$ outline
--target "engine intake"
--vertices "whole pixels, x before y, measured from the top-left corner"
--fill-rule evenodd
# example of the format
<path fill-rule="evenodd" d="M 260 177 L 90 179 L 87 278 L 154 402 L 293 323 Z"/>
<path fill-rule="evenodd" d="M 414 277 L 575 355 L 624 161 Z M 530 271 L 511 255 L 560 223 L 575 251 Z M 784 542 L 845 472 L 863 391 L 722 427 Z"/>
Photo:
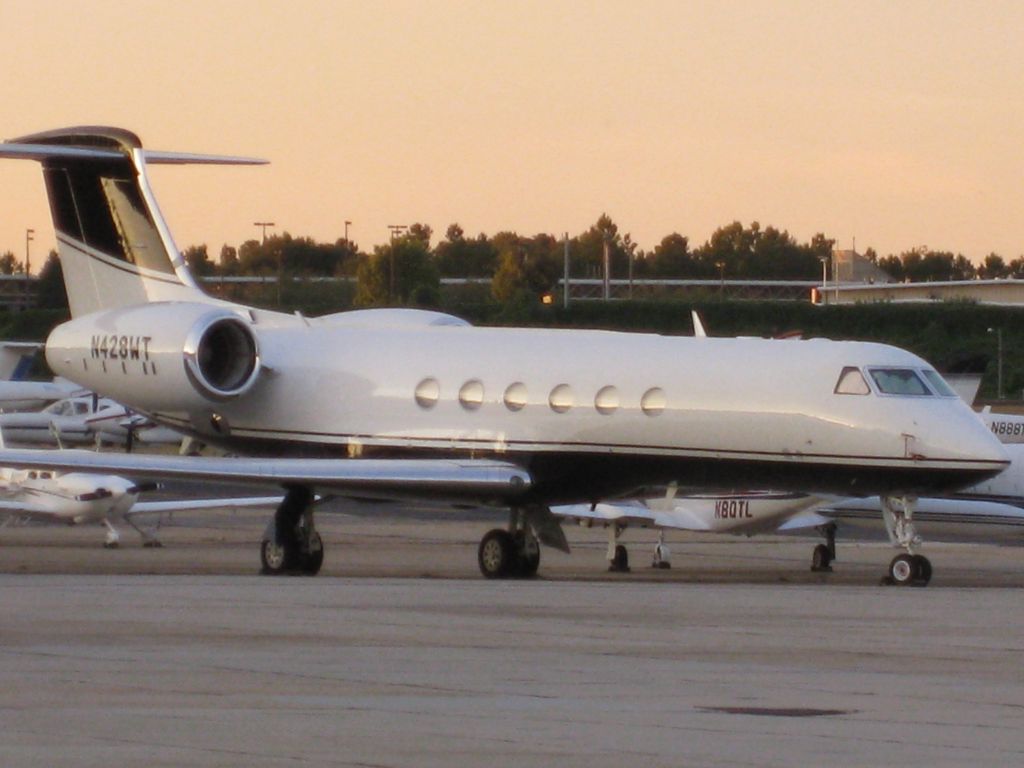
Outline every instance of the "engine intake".
<path fill-rule="evenodd" d="M 192 327 L 186 339 L 184 349 L 186 371 L 196 388 L 213 399 L 223 399 L 232 398 L 244 393 L 254 384 L 259 374 L 260 362 L 257 342 L 250 328 L 238 318 L 230 316 L 215 316 L 204 319 Z"/>

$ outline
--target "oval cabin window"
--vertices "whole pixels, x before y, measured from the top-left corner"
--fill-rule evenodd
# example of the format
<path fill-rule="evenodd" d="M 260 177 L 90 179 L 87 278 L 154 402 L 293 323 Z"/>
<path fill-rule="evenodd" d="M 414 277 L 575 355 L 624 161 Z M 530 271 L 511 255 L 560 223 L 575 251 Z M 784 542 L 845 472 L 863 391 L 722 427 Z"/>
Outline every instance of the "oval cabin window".
<path fill-rule="evenodd" d="M 420 407 L 427 409 L 434 407 L 438 401 L 440 393 L 440 389 L 439 382 L 433 378 L 426 378 L 417 385 L 415 392 L 415 400 Z"/>
<path fill-rule="evenodd" d="M 641 400 L 641 408 L 644 413 L 649 416 L 655 416 L 661 414 L 664 410 L 666 406 L 666 399 L 664 391 L 660 388 L 656 387 L 646 391 Z"/>
<path fill-rule="evenodd" d="M 481 381 L 476 379 L 466 382 L 459 391 L 459 401 L 463 408 L 467 410 L 475 410 L 479 408 L 483 402 L 484 396 L 484 387 Z"/>
<path fill-rule="evenodd" d="M 549 398 L 549 404 L 552 410 L 558 413 L 565 413 L 573 407 L 574 401 L 571 388 L 566 384 L 560 384 L 551 391 Z"/>
<path fill-rule="evenodd" d="M 606 386 L 599 390 L 595 397 L 595 407 L 598 412 L 605 415 L 610 414 L 619 408 L 620 402 L 618 392 L 615 386 Z"/>
<path fill-rule="evenodd" d="M 506 407 L 511 411 L 518 411 L 525 407 L 527 403 L 527 390 L 524 384 L 519 381 L 510 385 L 505 391 L 503 399 Z"/>

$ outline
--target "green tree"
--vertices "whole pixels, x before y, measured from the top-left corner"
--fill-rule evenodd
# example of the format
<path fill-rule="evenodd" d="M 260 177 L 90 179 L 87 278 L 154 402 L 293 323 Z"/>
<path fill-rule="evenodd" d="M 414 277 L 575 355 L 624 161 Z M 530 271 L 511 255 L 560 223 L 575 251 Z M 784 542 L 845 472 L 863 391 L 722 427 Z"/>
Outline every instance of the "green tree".
<path fill-rule="evenodd" d="M 605 242 L 608 242 L 611 277 L 626 278 L 630 253 L 628 235 L 624 237 L 620 235 L 618 227 L 607 214 L 602 213 L 595 224 L 585 232 L 576 237 L 572 250 L 572 271 L 574 275 L 582 275 L 588 277 L 603 277 L 603 271 Z"/>
<path fill-rule="evenodd" d="M 224 243 L 222 247 L 219 258 L 219 270 L 221 274 L 232 276 L 240 274 L 240 266 L 237 249 Z"/>
<path fill-rule="evenodd" d="M 978 276 L 984 279 L 989 279 L 1004 278 L 1009 276 L 1010 270 L 1001 256 L 993 252 L 987 255 L 984 259 L 982 265 L 978 270 Z"/>
<path fill-rule="evenodd" d="M 430 257 L 428 245 L 429 240 L 424 240 L 421 233 L 405 235 L 386 245 L 375 246 L 374 253 L 362 259 L 357 270 L 357 288 L 354 303 L 360 307 L 383 306 L 400 306 L 415 303 L 422 305 L 435 305 L 439 296 L 439 276 L 436 265 Z"/>
<path fill-rule="evenodd" d="M 9 275 L 24 273 L 24 264 L 15 257 L 14 252 L 7 251 L 0 256 L 0 274 Z"/>
<path fill-rule="evenodd" d="M 498 267 L 492 281 L 492 294 L 501 302 L 508 303 L 522 293 L 529 294 L 535 299 L 554 289 L 563 271 L 563 245 L 551 235 L 539 234 L 531 238 L 523 238 L 514 233 L 504 232 L 495 236 L 492 241 L 498 251 Z"/>
<path fill-rule="evenodd" d="M 38 276 L 36 284 L 36 305 L 41 308 L 52 309 L 68 308 L 68 299 L 62 271 L 62 266 L 56 251 L 51 251 Z"/>
<path fill-rule="evenodd" d="M 216 264 L 211 261 L 208 254 L 206 244 L 198 246 L 192 246 L 186 249 L 183 254 L 186 263 L 193 276 L 200 277 L 216 274 L 217 270 Z"/>
<path fill-rule="evenodd" d="M 447 277 L 486 277 L 493 276 L 497 268 L 498 260 L 498 252 L 492 242 L 483 234 L 474 239 L 465 238 L 463 230 L 456 222 L 449 226 L 444 240 L 438 243 L 434 251 L 434 258 L 441 275 Z"/>

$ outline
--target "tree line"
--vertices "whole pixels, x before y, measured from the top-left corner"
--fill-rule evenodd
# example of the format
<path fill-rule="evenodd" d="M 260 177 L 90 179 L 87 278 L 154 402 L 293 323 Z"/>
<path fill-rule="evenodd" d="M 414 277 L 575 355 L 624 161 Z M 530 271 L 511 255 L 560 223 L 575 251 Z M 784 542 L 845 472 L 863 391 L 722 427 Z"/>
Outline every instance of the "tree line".
<path fill-rule="evenodd" d="M 362 251 L 355 242 L 341 238 L 329 244 L 285 233 L 244 242 L 238 247 L 223 245 L 215 261 L 205 245 L 191 246 L 182 253 L 196 276 L 351 277 L 357 282 L 354 304 L 361 307 L 395 304 L 436 305 L 441 277 L 490 279 L 492 296 L 501 303 L 538 296 L 554 291 L 564 271 L 564 240 L 548 233 L 526 237 L 510 231 L 469 236 L 457 222 L 450 225 L 436 244 L 432 227 L 418 222 L 370 252 Z M 693 248 L 688 237 L 675 232 L 666 236 L 651 250 L 645 252 L 605 213 L 588 229 L 568 240 L 571 278 L 602 278 L 604 253 L 607 247 L 612 278 L 817 280 L 822 276 L 822 261 L 830 258 L 835 241 L 820 232 L 802 244 L 786 231 L 754 222 L 747 226 L 737 221 L 718 228 L 705 243 Z M 993 252 L 977 266 L 963 255 L 920 248 L 882 257 L 869 248 L 864 255 L 897 281 L 925 281 L 1015 277 L 1024 278 L 1024 255 L 1008 262 Z M 55 284 L 53 272 L 60 267 L 53 253 L 40 273 L 44 307 Z M 0 274 L 22 273 L 23 265 L 10 251 L 0 256 Z"/>
<path fill-rule="evenodd" d="M 355 243 L 341 239 L 329 244 L 284 234 L 245 242 L 238 248 L 224 246 L 215 263 L 205 246 L 194 246 L 183 252 L 187 262 L 197 275 L 349 276 L 357 279 L 355 305 L 435 304 L 440 278 L 478 278 L 490 280 L 493 297 L 502 303 L 526 296 L 536 297 L 554 290 L 564 273 L 565 240 L 549 233 L 526 236 L 507 231 L 469 237 L 458 223 L 451 224 L 436 244 L 431 226 L 418 222 L 370 252 L 361 251 Z M 718 228 L 704 244 L 693 248 L 687 236 L 672 232 L 648 253 L 644 251 L 604 213 L 589 229 L 569 239 L 570 275 L 575 278 L 601 278 L 607 248 L 612 278 L 751 279 L 814 279 L 821 274 L 821 258 L 828 258 L 835 242 L 820 233 L 809 242 L 801 244 L 785 230 L 737 222 Z"/>

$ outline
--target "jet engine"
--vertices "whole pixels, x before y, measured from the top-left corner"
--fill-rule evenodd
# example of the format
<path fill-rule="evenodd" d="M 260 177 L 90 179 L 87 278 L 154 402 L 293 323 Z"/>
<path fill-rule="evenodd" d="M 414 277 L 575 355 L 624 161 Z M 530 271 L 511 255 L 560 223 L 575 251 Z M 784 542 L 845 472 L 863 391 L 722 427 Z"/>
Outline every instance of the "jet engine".
<path fill-rule="evenodd" d="M 156 410 L 189 410 L 236 398 L 250 391 L 260 378 L 261 366 L 258 339 L 248 315 L 206 304 L 177 302 L 167 302 L 121 308 L 76 318 L 55 328 L 46 343 L 46 359 L 55 373 L 129 405 L 138 400 L 160 405 Z"/>

